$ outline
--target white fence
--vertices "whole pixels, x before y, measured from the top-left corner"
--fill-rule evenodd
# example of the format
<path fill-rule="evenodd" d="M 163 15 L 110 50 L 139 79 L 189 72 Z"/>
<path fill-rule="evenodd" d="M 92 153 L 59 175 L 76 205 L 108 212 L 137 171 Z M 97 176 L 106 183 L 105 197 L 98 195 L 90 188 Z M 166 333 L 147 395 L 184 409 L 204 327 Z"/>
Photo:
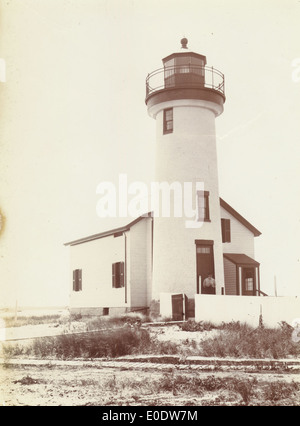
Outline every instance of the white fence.
<path fill-rule="evenodd" d="M 210 321 L 215 324 L 227 323 L 233 321 L 238 321 L 257 327 L 259 323 L 260 312 L 262 314 L 264 326 L 276 327 L 280 321 L 285 321 L 290 324 L 296 319 L 300 317 L 300 297 L 263 297 L 241 296 L 228 296 L 206 295 L 195 295 L 195 321 Z"/>

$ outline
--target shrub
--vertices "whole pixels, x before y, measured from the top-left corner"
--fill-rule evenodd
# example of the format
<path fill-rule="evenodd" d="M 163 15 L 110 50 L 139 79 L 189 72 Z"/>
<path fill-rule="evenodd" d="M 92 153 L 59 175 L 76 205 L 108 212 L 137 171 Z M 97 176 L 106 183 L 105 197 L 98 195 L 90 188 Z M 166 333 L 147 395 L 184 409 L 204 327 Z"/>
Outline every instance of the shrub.
<path fill-rule="evenodd" d="M 191 393 L 200 394 L 200 396 L 204 392 L 212 392 L 224 388 L 227 384 L 226 380 L 217 378 L 213 375 L 206 378 L 195 377 L 180 375 L 175 375 L 174 372 L 165 374 L 161 380 L 157 384 L 157 391 L 170 391 L 185 392 L 189 391 Z"/>
<path fill-rule="evenodd" d="M 180 327 L 182 331 L 196 332 L 200 332 L 209 331 L 215 328 L 216 328 L 213 324 L 209 322 L 205 322 L 201 321 L 200 322 L 196 322 L 193 320 L 189 320 L 178 326 Z"/>
<path fill-rule="evenodd" d="M 17 344 L 12 345 L 8 343 L 3 343 L 2 349 L 3 353 L 3 356 L 5 360 L 9 360 L 11 357 L 23 355 L 26 353 L 24 346 Z"/>
<path fill-rule="evenodd" d="M 296 393 L 299 389 L 299 385 L 295 382 L 289 383 L 274 382 L 266 385 L 264 391 L 264 399 L 272 402 L 276 402 L 283 399 L 289 398 Z"/>
<path fill-rule="evenodd" d="M 153 352 L 157 354 L 164 355 L 174 355 L 178 354 L 179 350 L 178 349 L 178 344 L 168 341 L 164 342 L 160 342 L 156 341 L 157 342 L 151 342 L 153 343 L 149 346 L 145 348 L 146 352 Z"/>
<path fill-rule="evenodd" d="M 249 405 L 251 397 L 253 396 L 254 392 L 254 386 L 257 385 L 257 380 L 253 379 L 249 379 L 245 380 L 241 379 L 234 379 L 232 382 L 232 389 L 236 392 L 241 395 L 242 398 L 245 405 Z"/>
<path fill-rule="evenodd" d="M 36 339 L 32 347 L 33 355 L 40 357 L 53 356 L 64 359 L 68 358 L 85 357 L 91 358 L 110 357 L 116 357 L 130 354 L 137 350 L 139 347 L 148 345 L 150 340 L 149 333 L 142 329 L 138 330 L 127 327 L 117 329 L 98 331 L 100 332 L 68 335 L 64 335 L 42 339 Z"/>
<path fill-rule="evenodd" d="M 279 329 L 275 329 L 259 328 L 255 329 L 246 325 L 235 323 L 223 326 L 219 335 L 205 340 L 201 342 L 201 351 L 204 356 L 215 356 L 224 357 L 228 356 L 237 357 L 266 358 L 271 358 L 276 359 L 291 356 L 297 356 L 300 352 L 300 347 L 293 343 L 291 336 L 292 332 L 289 328 L 284 326 Z"/>
<path fill-rule="evenodd" d="M 205 378 L 202 378 L 198 376 L 175 375 L 174 372 L 165 374 L 156 384 L 156 392 L 164 391 L 176 393 L 186 393 L 198 395 L 202 395 L 208 392 L 216 392 L 222 390 L 233 391 L 241 396 L 245 405 L 249 405 L 251 398 L 254 394 L 254 390 L 257 383 L 257 379 L 245 379 L 243 378 L 239 379 L 228 377 L 230 378 L 219 378 L 212 375 Z"/>

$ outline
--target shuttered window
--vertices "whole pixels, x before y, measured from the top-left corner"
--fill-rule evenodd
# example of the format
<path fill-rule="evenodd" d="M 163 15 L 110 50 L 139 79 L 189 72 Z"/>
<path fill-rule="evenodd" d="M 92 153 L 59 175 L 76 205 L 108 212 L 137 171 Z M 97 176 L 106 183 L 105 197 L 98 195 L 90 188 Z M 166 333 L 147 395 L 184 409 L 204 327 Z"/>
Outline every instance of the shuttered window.
<path fill-rule="evenodd" d="M 223 219 L 222 217 L 221 221 L 222 233 L 222 242 L 225 243 L 230 243 L 231 241 L 231 226 L 230 219 Z"/>
<path fill-rule="evenodd" d="M 120 288 L 124 287 L 124 282 L 125 284 L 124 277 L 124 262 L 117 262 L 112 264 L 112 287 L 115 288 Z"/>
<path fill-rule="evenodd" d="M 198 212 L 198 221 L 204 221 L 209 222 L 210 220 L 209 198 L 209 192 L 207 191 L 198 191 L 197 194 L 198 200 L 197 198 Z"/>
<path fill-rule="evenodd" d="M 82 291 L 82 270 L 80 269 L 75 269 L 77 270 L 73 270 L 73 291 L 78 292 L 78 291 Z"/>

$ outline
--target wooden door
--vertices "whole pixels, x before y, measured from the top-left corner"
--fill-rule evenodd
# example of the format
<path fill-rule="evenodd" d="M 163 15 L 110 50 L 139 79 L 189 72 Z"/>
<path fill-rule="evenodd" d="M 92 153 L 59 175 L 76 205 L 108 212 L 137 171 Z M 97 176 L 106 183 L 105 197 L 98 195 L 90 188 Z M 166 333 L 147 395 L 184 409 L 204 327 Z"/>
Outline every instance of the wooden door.
<path fill-rule="evenodd" d="M 213 292 L 203 287 L 203 283 L 206 278 L 211 274 L 214 279 L 215 277 L 214 265 L 214 261 L 213 244 L 196 244 L 197 266 L 197 294 L 213 294 Z"/>
<path fill-rule="evenodd" d="M 172 295 L 172 319 L 175 321 L 179 321 L 186 320 L 188 316 L 187 317 L 188 305 L 188 300 L 186 295 L 182 294 L 175 294 L 177 295 Z"/>

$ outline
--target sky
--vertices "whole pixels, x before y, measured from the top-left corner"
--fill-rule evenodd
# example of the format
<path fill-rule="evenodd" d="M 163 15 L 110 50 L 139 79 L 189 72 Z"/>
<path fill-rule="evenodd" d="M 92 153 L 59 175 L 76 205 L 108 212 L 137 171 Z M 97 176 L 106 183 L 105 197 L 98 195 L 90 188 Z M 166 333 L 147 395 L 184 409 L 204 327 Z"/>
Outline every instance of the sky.
<path fill-rule="evenodd" d="M 273 296 L 275 276 L 278 295 L 300 295 L 300 203 L 299 198 L 300 114 L 300 0 L 294 0 L 208 0 L 0 0 L 0 210 L 5 219 L 0 235 L 0 306 L 42 306 L 63 306 L 68 304 L 70 285 L 69 250 L 64 243 L 130 222 L 132 218 L 100 218 L 95 211 L 99 197 L 95 190 L 102 181 L 118 182 L 119 173 L 127 174 L 129 182 L 139 181 L 150 183 L 154 178 L 155 121 L 148 116 L 145 103 L 145 81 L 147 74 L 162 66 L 161 59 L 180 48 L 180 38 L 188 37 L 190 49 L 207 56 L 207 65 L 221 70 L 225 75 L 226 104 L 223 113 L 216 121 L 220 195 L 263 234 L 255 240 L 256 258 L 261 264 L 261 289 Z"/>

